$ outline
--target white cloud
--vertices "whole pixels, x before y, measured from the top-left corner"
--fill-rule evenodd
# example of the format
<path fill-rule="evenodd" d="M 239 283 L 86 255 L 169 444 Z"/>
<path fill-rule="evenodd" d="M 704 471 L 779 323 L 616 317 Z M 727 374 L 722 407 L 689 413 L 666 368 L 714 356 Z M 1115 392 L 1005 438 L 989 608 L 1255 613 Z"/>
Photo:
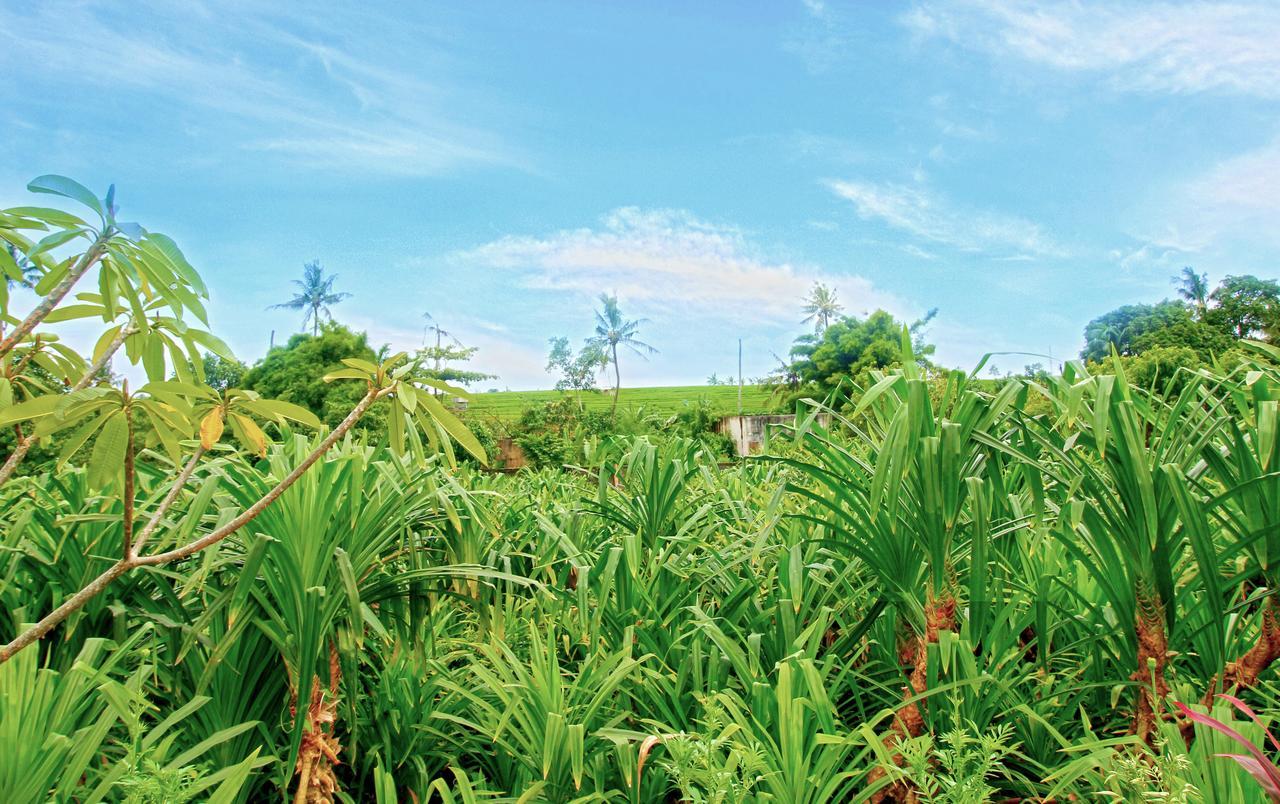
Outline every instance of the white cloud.
<path fill-rule="evenodd" d="M 929 260 L 936 260 L 938 256 L 913 244 L 903 244 L 900 248 L 903 252 L 920 259 Z"/>
<path fill-rule="evenodd" d="M 1082 71 L 1102 74 L 1119 89 L 1152 92 L 1226 91 L 1271 98 L 1280 96 L 1280 4 L 1210 2 L 1190 3 L 1094 3 L 1003 0 L 970 0 L 958 3 L 921 3 L 902 18 L 905 25 L 921 38 L 940 38 L 1000 56 L 1009 56 L 1064 71 Z"/>
<path fill-rule="evenodd" d="M 1225 212 L 1266 216 L 1274 227 L 1275 216 L 1280 214 L 1280 141 L 1275 141 L 1264 147 L 1223 161 L 1205 176 L 1195 181 L 1190 189 L 1190 195 L 1205 204 Z M 1280 39 L 1276 45 L 1280 49 Z"/>
<path fill-rule="evenodd" d="M 803 19 L 788 32 L 784 38 L 782 45 L 784 51 L 798 57 L 810 73 L 819 74 L 828 71 L 846 59 L 850 50 L 850 27 L 845 9 L 838 6 L 828 7 L 823 0 L 801 0 L 805 13 Z"/>
<path fill-rule="evenodd" d="M 1064 256 L 1066 251 L 1034 223 L 1020 218 L 987 211 L 959 210 L 945 199 L 921 187 L 890 183 L 877 183 L 847 180 L 830 180 L 826 184 L 833 193 L 853 203 L 859 216 L 867 220 L 879 220 L 919 238 L 967 252 L 988 253 L 1014 251 L 1013 256 L 1029 255 L 1044 256 Z"/>
<path fill-rule="evenodd" d="M 1193 252 L 1160 241 L 1145 241 L 1136 246 L 1114 249 L 1108 255 L 1126 272 L 1159 270 L 1166 271 L 1187 264 Z"/>
<path fill-rule="evenodd" d="M 859 276 L 836 275 L 811 265 L 799 265 L 763 257 L 737 228 L 707 222 L 681 210 L 643 210 L 629 206 L 606 214 L 598 227 L 558 231 L 545 237 L 509 236 L 452 256 L 456 261 L 516 271 L 525 287 L 592 295 L 603 291 L 614 292 L 649 313 L 674 309 L 716 319 L 795 323 L 804 296 L 815 280 L 835 285 L 849 310 L 881 307 L 902 314 L 907 306 Z"/>
<path fill-rule="evenodd" d="M 826 6 L 824 0 L 802 0 L 802 3 L 808 12 L 815 17 L 822 17 L 826 12 Z"/>
<path fill-rule="evenodd" d="M 1226 159 L 1200 174 L 1170 188 L 1152 212 L 1167 229 L 1163 235 L 1139 238 L 1149 243 L 1148 255 L 1178 259 L 1180 254 L 1197 253 L 1207 258 L 1222 260 L 1222 250 L 1237 246 L 1265 246 L 1265 252 L 1248 251 L 1255 259 L 1263 254 L 1272 257 L 1274 248 L 1280 247 L 1280 233 L 1275 224 L 1280 218 L 1280 138 L 1259 148 Z"/>

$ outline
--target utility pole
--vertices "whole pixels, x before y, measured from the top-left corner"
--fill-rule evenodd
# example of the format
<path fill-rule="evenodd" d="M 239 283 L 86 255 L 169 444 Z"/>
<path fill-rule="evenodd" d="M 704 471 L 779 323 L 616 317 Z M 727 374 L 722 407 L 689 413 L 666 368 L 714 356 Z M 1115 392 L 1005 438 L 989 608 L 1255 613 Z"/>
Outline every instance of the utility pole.
<path fill-rule="evenodd" d="M 738 338 L 738 367 L 739 371 L 738 376 L 738 414 L 741 418 L 743 410 L 743 387 L 742 364 L 742 339 Z"/>
<path fill-rule="evenodd" d="M 738 414 L 739 436 L 739 445 L 744 444 L 744 429 L 743 406 L 742 398 L 743 396 L 742 353 L 742 338 L 738 338 Z"/>
<path fill-rule="evenodd" d="M 274 339 L 275 331 L 274 329 L 270 331 L 269 347 L 269 351 L 274 348 Z"/>

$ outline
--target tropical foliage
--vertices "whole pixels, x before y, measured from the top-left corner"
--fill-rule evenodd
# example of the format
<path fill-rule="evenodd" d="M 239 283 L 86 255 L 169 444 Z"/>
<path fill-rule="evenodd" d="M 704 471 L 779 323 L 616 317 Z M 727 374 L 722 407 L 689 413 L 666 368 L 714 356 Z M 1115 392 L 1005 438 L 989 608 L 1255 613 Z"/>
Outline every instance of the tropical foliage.
<path fill-rule="evenodd" d="M 4 423 L 54 452 L 11 451 L 32 473 L 7 473 L 0 493 L 0 801 L 496 801 L 765 802 L 1089 800 L 1261 802 L 1275 796 L 1277 745 L 1267 738 L 1280 695 L 1280 348 L 1241 340 L 1234 363 L 1176 368 L 1177 384 L 1136 383 L 1123 356 L 997 381 L 929 367 L 900 323 L 879 322 L 895 352 L 846 365 L 839 404 L 800 403 L 797 419 L 759 458 L 732 462 L 671 424 L 626 437 L 601 430 L 570 463 L 505 475 L 454 459 L 453 447 L 483 456 L 476 438 L 430 391 L 458 391 L 417 373 L 408 355 L 341 355 L 326 378 L 359 390 L 349 413 L 329 428 L 310 407 L 243 387 L 209 388 L 192 367 L 226 348 L 203 330 L 203 284 L 169 239 L 115 223 L 115 205 L 68 180 L 46 176 L 31 185 L 87 206 L 93 219 L 31 206 L 0 212 L 0 235 L 40 269 L 33 311 L 6 318 Z M 52 338 L 51 326 L 74 316 L 101 320 L 105 335 L 88 357 Z M 113 383 L 101 372 L 114 352 L 138 363 L 146 383 Z M 864 322 L 831 322 L 821 341 L 838 347 Z M 355 422 L 378 408 L 385 426 L 360 432 Z M 108 279 L 78 288 L 100 262 Z"/>

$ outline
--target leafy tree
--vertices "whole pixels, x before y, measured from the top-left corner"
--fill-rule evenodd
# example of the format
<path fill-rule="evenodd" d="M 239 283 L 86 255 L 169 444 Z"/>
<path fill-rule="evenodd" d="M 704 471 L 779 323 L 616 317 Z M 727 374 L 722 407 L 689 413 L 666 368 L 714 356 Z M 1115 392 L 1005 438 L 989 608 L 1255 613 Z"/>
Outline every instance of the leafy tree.
<path fill-rule="evenodd" d="M 292 282 L 301 289 L 289 301 L 272 306 L 268 309 L 305 310 L 302 326 L 304 332 L 310 322 L 313 336 L 318 336 L 322 318 L 327 318 L 332 322 L 332 315 L 329 306 L 340 302 L 350 297 L 349 293 L 332 291 L 337 275 L 325 277 L 318 259 L 305 264 L 303 278 Z"/>
<path fill-rule="evenodd" d="M 592 341 L 613 365 L 615 374 L 615 389 L 612 409 L 616 411 L 620 387 L 620 373 L 618 359 L 618 347 L 623 346 L 642 358 L 647 354 L 654 354 L 658 351 L 653 347 L 639 340 L 636 335 L 641 324 L 646 323 L 644 319 L 626 320 L 620 311 L 616 295 L 601 294 L 600 299 L 603 308 L 596 312 L 596 329 Z"/>
<path fill-rule="evenodd" d="M 414 361 L 421 375 L 448 383 L 456 383 L 464 385 L 488 379 L 496 379 L 496 375 L 465 369 L 452 363 L 467 363 L 479 349 L 466 346 L 450 333 L 441 328 L 432 318 L 429 312 L 423 316 L 430 322 L 426 329 L 436 334 L 435 346 L 425 345 L 414 355 Z"/>
<path fill-rule="evenodd" d="M 1194 323 L 1187 305 L 1180 302 L 1166 300 L 1155 304 L 1143 304 L 1125 305 L 1092 320 L 1085 327 L 1086 344 L 1080 355 L 1086 360 L 1099 361 L 1109 356 L 1113 347 L 1121 356 L 1130 356 L 1140 352 L 1144 344 L 1142 339 L 1164 329 L 1178 325 L 1188 325 Z"/>
<path fill-rule="evenodd" d="M 562 391 L 583 391 L 595 389 L 595 379 L 598 372 L 608 365 L 608 360 L 597 344 L 589 340 L 578 353 L 574 354 L 567 337 L 555 337 L 550 340 L 551 347 L 546 368 L 547 372 L 553 372 L 559 375 L 555 388 Z"/>
<path fill-rule="evenodd" d="M 446 343 L 440 346 L 427 346 L 417 351 L 414 358 L 422 376 L 429 377 L 445 382 L 465 385 L 490 379 L 496 379 L 497 375 L 466 369 L 459 365 L 471 360 L 478 351 L 478 347 L 470 347 L 457 343 Z"/>
<path fill-rule="evenodd" d="M 220 392 L 233 388 L 243 387 L 243 377 L 250 369 L 243 363 L 233 357 L 223 357 L 208 352 L 203 357 L 203 379 L 206 385 Z"/>
<path fill-rule="evenodd" d="M 1086 344 L 1080 355 L 1087 361 L 1101 362 L 1115 349 L 1121 356 L 1132 357 L 1151 349 L 1185 347 L 1195 352 L 1200 361 L 1206 362 L 1229 351 L 1240 339 L 1275 338 L 1280 329 L 1280 283 L 1247 275 L 1227 277 L 1208 295 L 1206 277 L 1187 267 L 1178 279 L 1178 294 L 1189 301 L 1165 300 L 1155 304 L 1124 305 L 1092 320 L 1085 327 Z"/>
<path fill-rule="evenodd" d="M 827 328 L 832 319 L 836 318 L 844 308 L 838 301 L 835 290 L 820 282 L 815 282 L 808 295 L 803 310 L 807 315 L 802 321 L 806 323 L 813 322 L 815 334 L 820 334 Z"/>
<path fill-rule="evenodd" d="M 1215 324 L 1239 339 L 1266 337 L 1275 341 L 1280 335 L 1280 284 L 1275 280 L 1263 280 L 1251 275 L 1232 276 L 1226 276 L 1209 297 L 1212 305 L 1205 315 L 1207 321 Z"/>
<path fill-rule="evenodd" d="M 350 383 L 328 383 L 322 379 L 328 373 L 343 369 L 345 358 L 375 362 L 380 357 L 369 344 L 366 333 L 357 333 L 340 324 L 328 322 L 320 327 L 319 335 L 296 334 L 283 346 L 274 348 L 243 376 L 242 387 L 266 397 L 284 400 L 305 408 L 327 424 L 336 425 L 361 395 L 361 389 Z M 377 424 L 376 413 L 363 428 L 368 430 Z"/>
<path fill-rule="evenodd" d="M 791 351 L 795 371 L 801 382 L 814 384 L 825 390 L 834 389 L 842 380 L 860 377 L 870 370 L 887 368 L 899 364 L 903 353 L 903 331 L 905 326 L 915 341 L 913 352 L 922 359 L 933 353 L 935 347 L 923 341 L 923 330 L 935 311 L 908 326 L 883 310 L 877 310 L 863 320 L 848 315 L 829 325 L 820 336 L 802 336 Z"/>
<path fill-rule="evenodd" d="M 1189 376 L 1187 372 L 1192 371 L 1203 365 L 1201 357 L 1193 347 L 1175 345 L 1171 346 L 1155 346 L 1128 360 L 1124 368 L 1135 386 L 1171 395 L 1177 394 L 1185 385 Z"/>
<path fill-rule="evenodd" d="M 1133 343 L 1133 354 L 1139 355 L 1154 349 L 1167 348 L 1186 348 L 1195 353 L 1201 362 L 1207 363 L 1231 350 L 1236 345 L 1236 339 L 1222 329 L 1202 320 L 1195 320 L 1188 318 L 1145 332 L 1137 337 Z"/>

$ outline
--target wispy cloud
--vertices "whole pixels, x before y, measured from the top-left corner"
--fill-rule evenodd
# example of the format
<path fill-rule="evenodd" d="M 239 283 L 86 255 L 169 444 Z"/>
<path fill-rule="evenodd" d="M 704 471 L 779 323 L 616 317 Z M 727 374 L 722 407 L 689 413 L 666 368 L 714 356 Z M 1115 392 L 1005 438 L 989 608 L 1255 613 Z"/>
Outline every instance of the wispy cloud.
<path fill-rule="evenodd" d="M 1030 255 L 1045 257 L 1066 256 L 1066 250 L 1043 231 L 1039 225 L 1021 218 L 983 210 L 966 210 L 958 208 L 941 196 L 920 186 L 848 180 L 830 180 L 825 183 L 832 192 L 852 203 L 858 215 L 865 220 L 878 220 L 918 238 L 963 251 L 985 253 L 1006 257 Z"/>
<path fill-rule="evenodd" d="M 1066 71 L 1099 73 L 1118 89 L 1170 93 L 1225 91 L 1270 98 L 1280 98 L 1280 7 L 1273 3 L 1208 2 L 1188 3 L 1092 2 L 1045 2 L 1041 0 L 972 0 L 956 3 L 922 2 L 903 17 L 904 24 L 921 38 L 939 38 L 1004 57 L 1012 57 Z"/>
<path fill-rule="evenodd" d="M 836 274 L 813 266 L 769 259 L 735 227 L 710 223 L 682 210 L 645 210 L 629 207 L 610 211 L 596 227 L 559 231 L 543 237 L 509 236 L 452 256 L 456 262 L 517 271 L 525 287 L 584 294 L 612 291 L 649 312 L 676 310 L 709 318 L 781 323 L 797 321 L 803 297 L 813 282 L 823 281 L 836 285 L 847 308 L 854 312 L 882 307 L 902 314 L 907 306 L 860 276 Z"/>
<path fill-rule="evenodd" d="M 850 37 L 847 23 L 839 9 L 829 6 L 822 0 L 802 0 L 801 5 L 805 12 L 802 18 L 783 40 L 783 49 L 801 60 L 809 72 L 816 74 L 824 73 L 837 65 L 847 56 L 850 46 Z"/>
<path fill-rule="evenodd" d="M 447 83 L 433 84 L 414 78 L 402 65 L 429 62 L 439 45 L 419 30 L 413 38 L 378 39 L 381 49 L 346 47 L 341 40 L 346 23 L 335 19 L 332 28 L 307 32 L 308 14 L 289 19 L 264 7 L 243 6 L 227 12 L 212 12 L 198 3 L 153 7 L 146 30 L 125 21 L 110 4 L 51 2 L 22 7 L 0 7 L 0 71 L 19 78 L 26 98 L 31 86 L 42 86 L 92 113 L 92 104 L 105 96 L 144 108 L 166 110 L 169 119 L 182 118 L 188 131 L 211 133 L 211 139 L 247 150 L 278 155 L 303 166 L 409 175 L 433 174 L 472 164 L 517 164 L 521 158 L 488 125 L 467 121 L 467 107 Z M 407 33 L 412 24 L 400 22 L 385 27 Z"/>
<path fill-rule="evenodd" d="M 1191 241 L 1207 251 L 1216 251 L 1234 244 L 1264 244 L 1271 249 L 1280 246 L 1280 233 L 1275 224 L 1280 218 L 1280 138 L 1259 148 L 1225 159 L 1204 173 L 1184 183 L 1177 198 L 1165 213 L 1178 224 L 1183 239 Z M 1254 261 L 1260 257 L 1269 265 L 1274 265 L 1273 251 L 1253 255 Z"/>
<path fill-rule="evenodd" d="M 1280 209 L 1280 139 L 1260 148 L 1228 159 L 1220 163 L 1206 175 L 1195 181 L 1190 189 L 1190 194 L 1204 203 L 1231 213 L 1253 215 L 1261 214 L 1269 217 L 1273 226 Z"/>

